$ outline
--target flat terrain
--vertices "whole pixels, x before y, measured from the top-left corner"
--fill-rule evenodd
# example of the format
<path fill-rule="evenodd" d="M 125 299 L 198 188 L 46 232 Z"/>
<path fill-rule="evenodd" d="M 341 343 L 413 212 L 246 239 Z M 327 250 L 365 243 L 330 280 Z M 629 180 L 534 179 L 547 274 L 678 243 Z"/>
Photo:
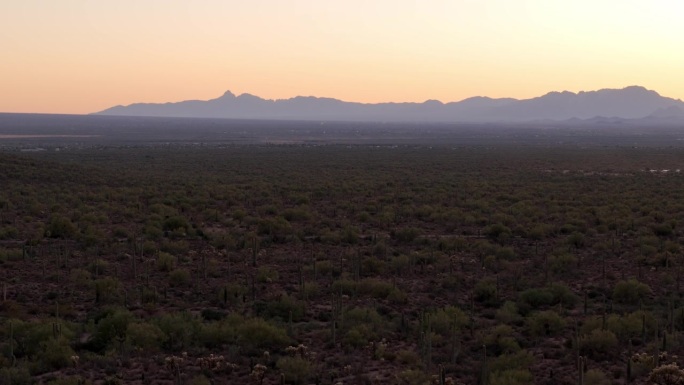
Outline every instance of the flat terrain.
<path fill-rule="evenodd" d="M 20 149 L 28 150 L 45 147 L 78 148 L 97 146 L 231 145 L 240 144 L 298 144 L 311 145 L 334 144 L 453 146 L 486 146 L 499 145 L 540 146 L 578 146 L 583 147 L 606 146 L 644 146 L 679 147 L 684 145 L 684 133 L 681 125 L 651 126 L 644 127 L 625 122 L 608 119 L 595 121 L 563 122 L 536 122 L 524 124 L 491 124 L 387 123 L 249 120 L 131 117 L 80 115 L 0 114 L 0 149 Z"/>
<path fill-rule="evenodd" d="M 675 129 L 604 131 L 594 128 L 495 127 L 399 126 L 323 123 L 121 119 L 107 126 L 100 118 L 2 115 L 0 121 L 0 279 L 0 383 L 194 384 L 265 383 L 422 384 L 439 382 L 469 384 L 576 384 L 582 371 L 585 384 L 644 384 L 652 368 L 684 357 L 684 300 L 681 292 L 684 155 Z"/>

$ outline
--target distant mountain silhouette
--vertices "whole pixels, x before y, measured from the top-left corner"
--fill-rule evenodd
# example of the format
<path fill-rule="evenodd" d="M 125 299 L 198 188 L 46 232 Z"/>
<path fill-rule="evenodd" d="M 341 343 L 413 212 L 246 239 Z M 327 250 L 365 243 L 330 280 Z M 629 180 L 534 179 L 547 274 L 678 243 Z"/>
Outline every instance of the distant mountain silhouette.
<path fill-rule="evenodd" d="M 649 118 L 684 118 L 684 108 L 680 105 L 674 105 L 664 108 L 660 108 L 647 117 Z"/>
<path fill-rule="evenodd" d="M 473 97 L 457 102 L 444 103 L 434 100 L 418 103 L 386 103 L 368 104 L 342 101 L 328 98 L 298 96 L 290 99 L 270 100 L 247 94 L 237 96 L 228 91 L 218 98 L 206 101 L 194 100 L 160 104 L 138 103 L 127 106 L 116 106 L 97 113 L 101 115 L 213 118 L 342 121 L 412 121 L 439 122 L 519 122 L 537 120 L 551 120 L 590 119 L 598 117 L 606 117 L 624 119 L 634 119 L 646 117 L 684 119 L 684 102 L 661 96 L 656 92 L 637 85 L 620 89 L 604 89 L 596 91 L 574 93 L 570 92 L 552 92 L 536 98 L 521 100 L 506 98 Z"/>

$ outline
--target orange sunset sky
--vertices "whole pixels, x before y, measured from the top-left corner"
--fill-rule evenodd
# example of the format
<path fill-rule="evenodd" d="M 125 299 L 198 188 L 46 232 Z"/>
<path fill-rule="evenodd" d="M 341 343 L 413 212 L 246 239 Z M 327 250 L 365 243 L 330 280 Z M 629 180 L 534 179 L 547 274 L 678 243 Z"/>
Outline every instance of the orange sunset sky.
<path fill-rule="evenodd" d="M 457 101 L 474 95 L 527 98 L 553 91 L 578 91 L 641 85 L 673 98 L 684 98 L 684 0 L 324 0 L 195 0 L 4 0 L 0 2 L 0 112 L 89 113 L 120 104 L 216 98 L 227 90 L 273 99 L 310 95 L 365 102 L 442 100 Z"/>

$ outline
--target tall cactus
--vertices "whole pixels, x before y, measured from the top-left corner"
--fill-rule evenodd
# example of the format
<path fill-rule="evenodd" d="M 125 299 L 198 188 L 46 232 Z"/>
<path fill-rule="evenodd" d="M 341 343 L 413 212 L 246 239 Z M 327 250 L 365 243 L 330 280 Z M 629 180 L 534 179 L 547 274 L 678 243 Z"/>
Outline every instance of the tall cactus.
<path fill-rule="evenodd" d="M 252 245 L 252 266 L 255 267 L 257 266 L 257 258 L 259 243 L 258 245 L 258 240 L 256 235 L 254 235 Z"/>
<path fill-rule="evenodd" d="M 487 351 L 486 345 L 483 345 L 483 354 L 481 370 L 480 375 L 480 385 L 487 385 L 488 383 L 489 372 L 488 372 Z"/>
<path fill-rule="evenodd" d="M 642 314 L 642 340 L 645 341 L 646 339 L 646 315 L 644 314 Z"/>
<path fill-rule="evenodd" d="M 581 356 L 580 355 L 578 362 L 578 385 L 584 385 L 584 376 L 586 368 L 586 361 L 585 357 Z"/>
<path fill-rule="evenodd" d="M 455 365 L 460 354 L 460 341 L 458 337 L 457 328 L 455 323 L 452 324 L 451 333 L 451 365 Z"/>
<path fill-rule="evenodd" d="M 53 338 L 56 339 L 60 338 L 62 334 L 62 325 L 59 323 L 52 323 Z"/>
<path fill-rule="evenodd" d="M 337 341 L 336 340 L 336 333 L 338 317 L 341 312 L 341 305 L 339 296 L 336 300 L 335 294 L 333 294 L 331 308 L 331 319 L 330 323 L 331 329 L 331 334 L 333 346 L 335 346 Z"/>
<path fill-rule="evenodd" d="M 579 327 L 577 321 L 575 321 L 573 338 L 575 353 L 575 358 L 578 365 L 581 358 L 580 351 L 580 344 Z"/>
<path fill-rule="evenodd" d="M 12 361 L 12 367 L 16 366 L 16 358 L 14 354 L 14 330 L 13 323 L 9 321 L 9 344 L 10 350 L 9 354 Z"/>
<path fill-rule="evenodd" d="M 632 340 L 631 337 L 628 341 L 628 356 L 626 370 L 626 381 L 627 383 L 631 383 L 632 375 Z"/>
<path fill-rule="evenodd" d="M 659 360 L 660 356 L 659 346 L 658 342 L 659 340 L 658 336 L 659 334 L 659 326 L 657 322 L 656 325 L 654 329 L 654 351 L 653 356 L 654 368 L 657 368 L 660 364 Z"/>

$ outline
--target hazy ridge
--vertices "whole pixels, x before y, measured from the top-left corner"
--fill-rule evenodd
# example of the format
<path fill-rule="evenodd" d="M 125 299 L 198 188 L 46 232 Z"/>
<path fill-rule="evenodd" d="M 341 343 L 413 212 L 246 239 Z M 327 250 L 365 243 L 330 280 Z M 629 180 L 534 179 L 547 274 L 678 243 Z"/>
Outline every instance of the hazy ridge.
<path fill-rule="evenodd" d="M 577 93 L 567 92 L 551 92 L 535 98 L 525 99 L 475 97 L 456 102 L 443 103 L 435 100 L 429 100 L 422 103 L 386 103 L 368 104 L 343 101 L 331 98 L 297 96 L 289 99 L 270 100 L 249 94 L 236 95 L 229 91 L 217 98 L 205 101 L 192 100 L 170 103 L 137 103 L 126 106 L 117 106 L 95 113 L 99 115 L 175 117 L 246 119 L 361 121 L 384 121 L 388 122 L 409 121 L 438 122 L 519 122 L 541 120 L 595 119 L 601 117 L 624 119 L 638 119 L 642 118 L 678 120 L 684 118 L 684 101 L 661 96 L 656 92 L 636 85 L 621 89 L 607 89 Z"/>

